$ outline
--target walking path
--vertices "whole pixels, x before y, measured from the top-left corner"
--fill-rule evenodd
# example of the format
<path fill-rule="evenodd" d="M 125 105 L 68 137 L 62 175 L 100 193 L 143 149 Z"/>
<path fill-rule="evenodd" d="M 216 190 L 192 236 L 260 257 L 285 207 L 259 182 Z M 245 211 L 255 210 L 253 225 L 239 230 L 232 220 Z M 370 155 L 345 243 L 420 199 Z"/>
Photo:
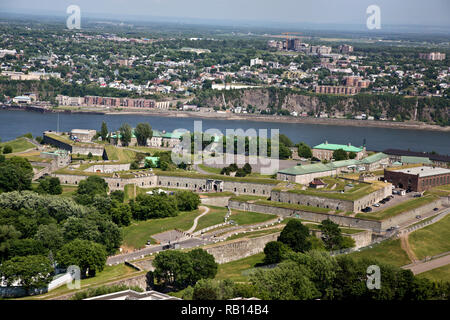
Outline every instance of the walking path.
<path fill-rule="evenodd" d="M 400 235 L 401 243 L 401 247 L 407 254 L 410 260 L 414 263 L 418 261 L 418 260 L 415 254 L 411 248 L 409 243 L 408 238 L 409 234 L 407 233 Z"/>
<path fill-rule="evenodd" d="M 415 275 L 422 273 L 450 264 L 450 254 L 446 254 L 448 255 L 427 261 L 418 262 L 405 266 L 401 267 L 404 269 L 408 269 L 412 271 Z"/>
<path fill-rule="evenodd" d="M 193 225 L 190 229 L 185 232 L 189 234 L 190 234 L 194 232 L 196 230 L 198 222 L 198 220 L 209 212 L 211 210 L 207 207 L 203 206 L 199 206 L 199 208 L 203 209 L 204 211 L 201 215 L 197 216 L 194 220 L 194 224 Z"/>

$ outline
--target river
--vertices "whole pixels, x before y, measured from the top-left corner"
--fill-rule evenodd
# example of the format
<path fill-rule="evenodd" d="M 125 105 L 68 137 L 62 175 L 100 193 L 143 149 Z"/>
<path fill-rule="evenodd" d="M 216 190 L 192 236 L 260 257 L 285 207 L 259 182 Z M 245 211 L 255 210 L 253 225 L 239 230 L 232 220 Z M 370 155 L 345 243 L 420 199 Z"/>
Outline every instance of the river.
<path fill-rule="evenodd" d="M 133 114 L 119 115 L 88 114 L 46 113 L 6 110 L 0 110 L 0 139 L 4 141 L 11 140 L 21 135 L 29 132 L 36 136 L 40 135 L 47 130 L 57 130 L 59 121 L 59 131 L 69 131 L 74 128 L 81 129 L 100 129 L 103 120 L 107 123 L 109 130 L 117 130 L 124 122 L 134 126 L 140 122 L 148 122 L 154 129 L 170 131 L 182 128 L 192 131 L 194 127 L 194 120 L 202 121 L 203 130 L 213 128 L 220 129 L 224 134 L 226 129 L 278 129 L 295 143 L 303 141 L 312 146 L 324 142 L 344 144 L 350 143 L 356 146 L 361 146 L 365 138 L 367 149 L 379 151 L 389 148 L 402 149 L 416 151 L 434 151 L 444 155 L 450 155 L 450 132 L 383 128 L 373 127 L 359 127 L 294 123 L 258 122 L 254 121 L 236 120 L 200 119 L 194 118 L 175 118 Z"/>

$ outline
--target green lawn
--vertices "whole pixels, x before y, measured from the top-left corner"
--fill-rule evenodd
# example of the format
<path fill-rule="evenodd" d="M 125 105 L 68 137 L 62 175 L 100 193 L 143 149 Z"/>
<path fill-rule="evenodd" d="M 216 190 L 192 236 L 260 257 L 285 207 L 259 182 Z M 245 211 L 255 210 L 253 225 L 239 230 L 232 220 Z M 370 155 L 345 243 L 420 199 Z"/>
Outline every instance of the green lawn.
<path fill-rule="evenodd" d="M 448 215 L 438 222 L 430 225 L 426 227 L 413 232 L 409 236 L 409 242 L 413 251 L 419 259 L 423 259 L 427 256 L 433 256 L 445 252 L 450 251 L 450 215 Z"/>
<path fill-rule="evenodd" d="M 223 169 L 219 168 L 216 168 L 207 166 L 203 164 L 198 164 L 199 168 L 207 172 L 214 174 L 221 174 L 221 170 Z"/>
<path fill-rule="evenodd" d="M 251 212 L 235 210 L 232 210 L 232 214 L 230 216 L 230 220 L 234 220 L 238 225 L 248 225 L 265 222 L 266 221 L 274 219 L 277 217 L 276 215 L 259 213 L 255 212 Z"/>
<path fill-rule="evenodd" d="M 256 264 L 263 262 L 264 257 L 264 253 L 260 253 L 246 258 L 219 265 L 218 272 L 215 278 L 220 280 L 229 279 L 239 282 L 248 282 L 248 277 L 242 274 L 242 272 L 249 269 L 254 268 Z"/>
<path fill-rule="evenodd" d="M 419 198 L 415 198 L 410 200 L 405 201 L 399 204 L 380 211 L 367 213 L 359 213 L 355 216 L 358 218 L 362 218 L 376 220 L 383 220 L 397 215 L 401 213 L 415 209 L 425 205 L 434 201 L 439 197 L 435 195 L 428 195 Z"/>
<path fill-rule="evenodd" d="M 445 281 L 450 282 L 450 264 L 445 266 L 428 271 L 417 275 L 419 277 L 428 278 L 429 280 L 436 281 Z"/>
<path fill-rule="evenodd" d="M 17 139 L 0 143 L 0 146 L 4 147 L 4 146 L 8 145 L 12 147 L 12 151 L 13 153 L 20 152 L 33 148 L 37 148 L 33 144 L 29 142 L 24 138 L 17 138 Z"/>
<path fill-rule="evenodd" d="M 193 226 L 193 221 L 199 214 L 199 210 L 195 210 L 190 212 L 181 212 L 178 216 L 158 219 L 152 219 L 144 221 L 133 221 L 131 225 L 123 228 L 123 245 L 129 248 L 143 248 L 152 235 L 166 231 L 175 229 L 186 230 Z"/>
<path fill-rule="evenodd" d="M 393 240 L 388 240 L 384 241 L 379 244 L 373 245 L 372 248 L 366 249 L 359 252 L 355 252 L 348 254 L 354 258 L 372 258 L 377 260 L 382 263 L 386 263 L 400 267 L 411 263 L 405 251 L 401 248 L 400 239 Z"/>
<path fill-rule="evenodd" d="M 107 154 L 109 160 L 119 160 L 119 162 L 124 163 L 129 163 L 134 161 L 135 160 L 136 152 L 134 151 L 118 147 L 111 145 L 105 145 L 105 150 Z"/>
<path fill-rule="evenodd" d="M 208 213 L 204 216 L 198 220 L 198 224 L 196 230 L 197 231 L 205 228 L 211 226 L 223 223 L 224 222 L 224 218 L 228 211 L 226 208 L 222 207 L 208 206 L 210 209 L 209 213 Z"/>

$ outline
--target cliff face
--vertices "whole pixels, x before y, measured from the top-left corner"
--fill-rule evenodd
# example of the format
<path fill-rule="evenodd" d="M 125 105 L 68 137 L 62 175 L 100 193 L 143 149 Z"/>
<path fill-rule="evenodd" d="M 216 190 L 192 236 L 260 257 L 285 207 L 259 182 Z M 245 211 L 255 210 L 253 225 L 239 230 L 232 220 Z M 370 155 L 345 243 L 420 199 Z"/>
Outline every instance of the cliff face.
<path fill-rule="evenodd" d="M 317 114 L 323 111 L 334 117 L 343 117 L 348 114 L 364 113 L 377 117 L 384 116 L 390 119 L 396 118 L 400 120 L 413 120 L 429 122 L 435 122 L 442 125 L 450 125 L 450 98 L 407 97 L 390 95 L 366 95 L 346 96 L 303 94 L 281 89 L 269 88 L 262 89 L 247 89 L 218 92 L 211 92 L 206 96 L 198 97 L 199 105 L 205 107 L 223 107 L 225 103 L 229 107 L 247 107 L 251 106 L 256 110 L 271 110 L 275 113 L 288 111 L 289 113 L 294 111 L 299 114 L 303 112 Z"/>

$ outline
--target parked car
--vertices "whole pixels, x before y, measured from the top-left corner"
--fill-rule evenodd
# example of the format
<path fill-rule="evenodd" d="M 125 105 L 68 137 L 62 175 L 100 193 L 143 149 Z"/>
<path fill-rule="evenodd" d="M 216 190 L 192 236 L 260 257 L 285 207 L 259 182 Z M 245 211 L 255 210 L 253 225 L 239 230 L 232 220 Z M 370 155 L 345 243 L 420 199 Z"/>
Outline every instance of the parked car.
<path fill-rule="evenodd" d="M 379 202 L 381 204 L 385 204 L 386 202 L 384 199 Z"/>
<path fill-rule="evenodd" d="M 422 217 L 419 215 L 416 216 L 417 219 L 421 219 Z"/>
<path fill-rule="evenodd" d="M 433 211 L 438 211 L 439 209 L 438 208 L 434 208 Z"/>
<path fill-rule="evenodd" d="M 376 203 L 372 206 L 376 207 L 380 207 L 380 204 L 378 203 Z"/>
<path fill-rule="evenodd" d="M 388 197 L 386 198 L 382 199 L 386 202 L 390 201 L 390 198 Z"/>

